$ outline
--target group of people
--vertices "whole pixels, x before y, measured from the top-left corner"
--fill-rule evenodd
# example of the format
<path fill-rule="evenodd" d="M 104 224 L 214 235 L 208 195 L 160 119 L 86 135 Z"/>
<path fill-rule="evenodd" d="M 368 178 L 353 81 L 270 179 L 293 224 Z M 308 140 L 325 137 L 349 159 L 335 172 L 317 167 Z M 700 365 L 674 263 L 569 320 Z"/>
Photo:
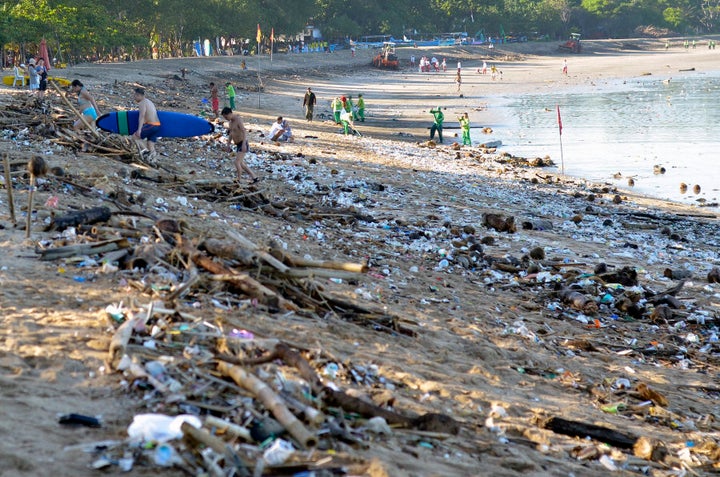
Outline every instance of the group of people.
<path fill-rule="evenodd" d="M 331 108 L 333 112 L 335 123 L 343 126 L 344 134 L 354 133 L 354 121 L 365 122 L 365 103 L 363 95 L 359 93 L 357 103 L 353 103 L 352 96 L 345 96 L 335 97 L 331 102 Z"/>
<path fill-rule="evenodd" d="M 430 129 L 430 141 L 434 140 L 436 132 L 438 135 L 439 144 L 443 144 L 443 125 L 445 117 L 444 113 L 442 111 L 442 107 L 438 106 L 437 108 L 432 109 L 428 112 L 434 116 L 434 121 Z M 466 112 L 459 116 L 458 119 L 462 133 L 462 141 L 463 145 L 471 146 L 472 144 L 470 136 L 470 121 L 468 113 Z"/>
<path fill-rule="evenodd" d="M 219 118 L 220 113 L 219 102 L 219 92 L 218 88 L 214 82 L 210 82 L 210 98 L 211 106 L 215 119 Z M 233 86 L 230 82 L 226 82 L 225 87 L 226 98 L 230 108 L 234 110 L 235 108 L 235 102 L 236 94 L 235 90 Z"/>
<path fill-rule="evenodd" d="M 442 69 L 443 73 L 447 71 L 447 63 L 444 57 L 440 63 L 436 57 L 429 58 L 424 56 L 420 58 L 418 67 L 420 72 L 428 72 L 433 71 L 438 72 Z M 411 65 L 414 66 L 415 62 L 415 57 L 411 55 Z"/>
<path fill-rule="evenodd" d="M 142 158 L 149 160 L 156 160 L 158 156 L 155 146 L 159 136 L 161 125 L 157 110 L 153 102 L 146 97 L 144 88 L 134 88 L 133 99 L 138 106 L 139 115 L 137 128 L 131 136 L 138 146 Z M 71 91 L 77 95 L 78 111 L 81 117 L 72 125 L 76 129 L 80 129 L 85 125 L 91 128 L 95 127 L 94 121 L 100 116 L 100 110 L 96 101 L 85 86 L 80 80 L 76 79 L 70 85 Z"/>
<path fill-rule="evenodd" d="M 29 77 L 29 88 L 31 93 L 42 99 L 44 97 L 47 86 L 48 70 L 45 64 L 44 58 L 41 57 L 37 58 L 30 58 L 27 65 L 20 64 L 18 68 L 19 70 L 24 69 L 24 73 Z"/>

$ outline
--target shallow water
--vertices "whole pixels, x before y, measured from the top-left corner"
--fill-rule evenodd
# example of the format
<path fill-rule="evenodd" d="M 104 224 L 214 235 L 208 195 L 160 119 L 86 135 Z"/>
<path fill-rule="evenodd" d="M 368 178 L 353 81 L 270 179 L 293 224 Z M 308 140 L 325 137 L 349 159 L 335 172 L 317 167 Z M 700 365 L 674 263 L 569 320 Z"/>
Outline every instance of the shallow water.
<path fill-rule="evenodd" d="M 580 87 L 560 93 L 530 94 L 512 97 L 499 97 L 489 101 L 501 120 L 493 126 L 495 137 L 503 141 L 503 150 L 522 157 L 550 156 L 560 170 L 563 163 L 565 174 L 614 184 L 621 188 L 628 188 L 628 178 L 633 177 L 635 191 L 654 197 L 685 203 L 697 203 L 704 200 L 706 205 L 720 201 L 720 72 L 709 74 L 677 73 L 671 78 L 643 77 Z M 559 104 L 563 126 L 561 151 L 556 108 Z M 665 174 L 655 174 L 655 165 L 666 168 Z M 681 194 L 680 183 L 688 184 L 688 192 Z M 698 195 L 691 191 L 696 184 L 702 188 Z"/>

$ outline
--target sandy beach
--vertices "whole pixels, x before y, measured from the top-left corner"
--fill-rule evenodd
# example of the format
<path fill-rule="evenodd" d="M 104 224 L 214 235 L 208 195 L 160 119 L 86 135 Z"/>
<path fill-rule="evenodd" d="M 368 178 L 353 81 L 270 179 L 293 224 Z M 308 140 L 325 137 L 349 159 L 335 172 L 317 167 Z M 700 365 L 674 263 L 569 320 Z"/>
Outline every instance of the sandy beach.
<path fill-rule="evenodd" d="M 389 393 L 393 409 L 411 414 L 443 413 L 458 423 L 458 432 L 394 428 L 391 435 L 357 434 L 361 441 L 294 453 L 297 463 L 329 458 L 354 463 L 352 475 L 393 476 L 535 476 L 676 475 L 680 468 L 710 476 L 720 460 L 717 418 L 717 329 L 719 285 L 708 281 L 708 273 L 719 266 L 717 216 L 702 209 L 631 195 L 612 186 L 568 177 L 491 149 L 456 146 L 455 130 L 448 128 L 444 145 L 427 144 L 431 106 L 447 107 L 448 118 L 468 110 L 475 126 L 493 127 L 493 96 L 598 86 L 607 80 L 652 75 L 663 79 L 684 68 L 716 69 L 716 53 L 701 46 L 696 50 L 664 49 L 664 41 L 586 41 L 583 55 L 560 55 L 556 43 L 502 45 L 493 51 L 480 47 L 399 50 L 402 70 L 386 72 L 369 67 L 371 52 L 296 55 L 250 58 L 242 71 L 237 57 L 194 58 L 73 66 L 56 74 L 83 80 L 105 111 L 132 107 L 131 88 L 142 84 L 159 108 L 199 114 L 210 81 L 235 83 L 239 108 L 250 134 L 249 166 L 263 178 L 257 185 L 231 185 L 235 170 L 221 138 L 162 139 L 160 168 L 120 161 L 57 144 L 9 120 L 26 93 L 4 87 L 0 92 L 0 151 L 18 163 L 40 154 L 53 166 L 61 166 L 74 187 L 48 176 L 37 188 L 32 238 L 24 238 L 28 179 L 20 173 L 13 177 L 20 225 L 13 226 L 4 192 L 0 201 L 0 300 L 0 431 L 14 437 L 0 442 L 0 476 L 55 474 L 59 477 L 98 474 L 89 468 L 98 455 L 81 451 L 82 444 L 125 439 L 133 415 L 149 412 L 181 414 L 188 402 L 201 402 L 186 385 L 172 400 L 133 385 L 129 375 L 107 369 L 106 358 L 116 325 L 105 309 L 120 302 L 140 316 L 153 300 L 226 329 L 242 327 L 260 340 L 282 340 L 299 345 L 324 379 L 364 396 Z M 113 209 L 119 199 L 135 212 L 184 222 L 195 238 L 227 238 L 229 228 L 266 247 L 272 240 L 294 255 L 315 260 L 368 263 L 370 271 L 350 279 L 319 279 L 323 288 L 387 311 L 399 328 L 343 320 L 332 314 L 275 313 L 219 290 L 165 301 L 179 281 L 170 278 L 173 268 L 115 271 L 89 259 L 40 261 L 35 249 L 72 243 L 76 238 L 42 230 L 51 216 L 108 204 Z M 561 433 L 548 424 L 554 417 L 598 426 L 648 440 L 652 453 Z M 329 118 L 332 96 L 364 94 L 368 120 L 357 125 L 363 136 L 344 136 Z M 137 332 L 133 348 L 141 361 L 167 354 L 182 363 L 192 344 L 211 354 L 217 351 L 198 338 L 143 353 L 149 334 Z M 418 73 L 407 65 L 411 53 L 447 57 L 447 73 Z M 265 135 L 278 114 L 290 119 L 297 141 L 275 146 Z M 102 415 L 103 428 L 70 428 L 57 424 L 58 414 Z M 161 468 L 138 456 L 130 475 L 184 475 L 183 470 Z M 301 96 L 310 85 L 319 97 L 315 122 L 304 121 Z M 295 376 L 278 360 L 251 368 L 270 381 L 277 371 L 294 380 Z M 234 197 L 261 195 L 282 208 L 252 207 L 226 196 L 229 189 Z M 475 73 L 485 59 L 503 71 L 502 81 Z M 217 192 L 191 194 L 182 184 L 218 183 Z M 515 220 L 511 231 L 489 226 L 492 214 Z M 463 69 L 462 98 L 455 92 L 454 73 L 459 60 Z M 372 366 L 379 380 L 359 380 L 356 373 Z M 340 366 L 337 375 L 324 373 L 330 360 Z M 582 295 L 580 306 L 567 295 L 570 290 Z M 569 75 L 561 74 L 563 58 L 568 59 Z M 158 241 L 151 228 L 143 241 Z M 117 464 L 103 473 L 121 474 Z M 161 177 L 156 183 L 140 175 Z"/>

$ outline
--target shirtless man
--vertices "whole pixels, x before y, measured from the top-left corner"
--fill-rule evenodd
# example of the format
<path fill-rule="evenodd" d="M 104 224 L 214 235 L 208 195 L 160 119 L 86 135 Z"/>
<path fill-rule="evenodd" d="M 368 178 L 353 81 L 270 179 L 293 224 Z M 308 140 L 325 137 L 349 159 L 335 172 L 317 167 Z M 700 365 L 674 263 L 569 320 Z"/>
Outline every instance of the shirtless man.
<path fill-rule="evenodd" d="M 152 160 L 156 159 L 158 155 L 155 148 L 161 123 L 160 123 L 156 108 L 154 104 L 149 99 L 145 98 L 145 90 L 137 87 L 134 91 L 134 100 L 138 105 L 139 109 L 138 130 L 133 134 L 133 138 L 139 146 L 141 157 L 148 153 L 147 158 Z M 145 141 L 148 145 L 145 149 Z"/>
<path fill-rule="evenodd" d="M 258 182 L 258 178 L 250 169 L 244 161 L 244 156 L 249 150 L 249 148 L 246 131 L 242 119 L 238 113 L 233 113 L 232 108 L 226 107 L 221 112 L 222 117 L 229 122 L 228 126 L 228 130 L 231 141 L 235 144 L 237 154 L 234 162 L 237 172 L 238 180 L 240 180 L 243 172 L 249 175 L 252 183 Z"/>

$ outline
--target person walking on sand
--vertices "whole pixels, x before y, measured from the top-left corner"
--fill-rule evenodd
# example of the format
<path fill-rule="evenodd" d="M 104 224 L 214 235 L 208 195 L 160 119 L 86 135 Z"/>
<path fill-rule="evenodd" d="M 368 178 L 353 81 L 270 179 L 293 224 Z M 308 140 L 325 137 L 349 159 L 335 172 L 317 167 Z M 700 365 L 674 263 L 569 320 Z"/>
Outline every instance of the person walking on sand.
<path fill-rule="evenodd" d="M 458 117 L 458 122 L 460 123 L 462 134 L 463 145 L 468 145 L 468 146 L 472 145 L 470 134 L 470 123 L 469 116 L 466 111 L 462 116 Z"/>
<path fill-rule="evenodd" d="M 222 117 L 228 121 L 228 132 L 231 142 L 235 145 L 236 151 L 236 156 L 234 162 L 238 180 L 240 180 L 244 172 L 250 177 L 251 183 L 256 183 L 259 179 L 247 165 L 244 159 L 245 154 L 249 151 L 249 144 L 247 138 L 247 133 L 239 113 L 235 113 L 229 107 L 225 107 L 221 112 Z"/>
<path fill-rule="evenodd" d="M 340 98 L 339 97 L 335 97 L 331 103 L 331 107 L 333 112 L 333 116 L 336 124 L 340 124 L 340 115 L 343 108 L 342 102 Z"/>
<path fill-rule="evenodd" d="M 447 72 L 447 63 L 446 58 L 443 58 L 441 65 L 443 72 Z"/>
<path fill-rule="evenodd" d="M 156 108 L 152 101 L 145 97 L 145 90 L 137 87 L 134 91 L 134 100 L 138 105 L 139 110 L 138 123 L 138 128 L 133 135 L 133 138 L 138 145 L 142 159 L 146 153 L 148 159 L 153 160 L 157 158 L 157 154 L 155 146 L 161 126 Z"/>
<path fill-rule="evenodd" d="M 235 102 L 236 94 L 235 90 L 233 86 L 230 82 L 226 82 L 226 94 L 229 101 L 229 107 L 233 110 L 235 110 Z"/>
<path fill-rule="evenodd" d="M 564 59 L 563 62 L 562 71 L 563 75 L 567 76 L 568 72 L 568 66 L 567 59 Z"/>
<path fill-rule="evenodd" d="M 442 133 L 443 131 L 444 113 L 442 112 L 442 108 L 438 106 L 436 109 L 431 109 L 430 112 L 434 117 L 434 122 L 430 129 L 430 140 L 433 140 L 436 132 L 438 133 L 439 143 L 442 144 L 443 142 L 443 137 Z"/>
<path fill-rule="evenodd" d="M 359 94 L 358 97 L 357 106 L 356 104 L 357 112 L 357 118 L 358 118 L 360 122 L 365 122 L 365 104 L 363 94 Z"/>
<path fill-rule="evenodd" d="M 459 93 L 461 91 L 462 79 L 460 70 L 458 70 L 455 80 L 457 87 L 457 92 Z"/>
<path fill-rule="evenodd" d="M 312 91 L 310 87 L 308 87 L 306 92 L 304 96 L 303 105 L 305 109 L 306 114 L 305 115 L 307 121 L 312 122 L 313 118 L 314 110 L 316 103 L 316 95 Z"/>
<path fill-rule="evenodd" d="M 71 82 L 71 90 L 78 95 L 77 104 L 78 102 L 78 110 L 82 116 L 91 127 L 100 114 L 100 111 L 94 98 L 88 91 L 80 80 L 76 79 Z M 79 130 L 83 127 L 84 123 L 82 119 L 79 119 L 74 122 L 73 127 L 75 130 Z"/>
<path fill-rule="evenodd" d="M 216 120 L 219 116 L 219 102 L 218 89 L 214 82 L 210 82 L 209 87 L 210 85 L 210 92 L 212 111 Z"/>
<path fill-rule="evenodd" d="M 482 65 L 482 69 L 481 73 L 482 75 L 486 75 L 487 73 L 487 64 L 485 60 L 484 59 Z"/>

